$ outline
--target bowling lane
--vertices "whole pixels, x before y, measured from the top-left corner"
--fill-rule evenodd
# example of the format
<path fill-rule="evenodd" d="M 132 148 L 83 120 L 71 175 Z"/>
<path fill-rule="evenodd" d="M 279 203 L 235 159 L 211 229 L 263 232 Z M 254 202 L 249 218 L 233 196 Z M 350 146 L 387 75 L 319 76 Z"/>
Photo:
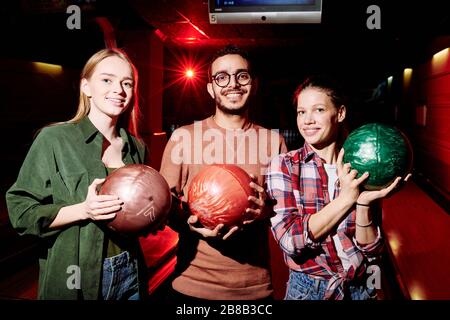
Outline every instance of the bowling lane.
<path fill-rule="evenodd" d="M 450 298 L 450 278 L 448 274 L 450 262 L 450 241 L 448 241 L 448 235 L 450 228 L 450 215 L 411 180 L 405 187 L 392 197 L 384 200 L 383 205 L 383 228 L 386 238 L 389 252 L 404 294 L 408 298 L 415 300 L 446 299 Z"/>

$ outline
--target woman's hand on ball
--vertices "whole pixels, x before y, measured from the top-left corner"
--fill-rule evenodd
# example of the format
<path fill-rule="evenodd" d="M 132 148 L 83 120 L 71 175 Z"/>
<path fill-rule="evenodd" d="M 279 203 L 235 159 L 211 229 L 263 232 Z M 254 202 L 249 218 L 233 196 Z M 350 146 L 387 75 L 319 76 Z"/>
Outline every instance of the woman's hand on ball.
<path fill-rule="evenodd" d="M 352 203 L 355 202 L 359 195 L 359 186 L 369 177 L 369 173 L 367 171 L 358 178 L 356 178 L 358 173 L 357 170 L 351 169 L 350 163 L 343 163 L 344 149 L 341 149 L 338 156 L 337 161 L 337 173 L 341 188 L 340 196 L 346 197 L 347 200 Z"/>
<path fill-rule="evenodd" d="M 102 184 L 106 179 L 95 179 L 89 187 L 85 201 L 83 202 L 84 212 L 84 219 L 99 220 L 106 220 L 114 218 L 116 214 L 116 212 L 120 210 L 124 202 L 114 195 L 98 195 L 97 190 L 98 186 Z"/>
<path fill-rule="evenodd" d="M 356 202 L 368 205 L 373 201 L 389 196 L 392 192 L 394 192 L 396 188 L 400 186 L 401 183 L 404 183 L 408 181 L 412 174 L 408 174 L 403 180 L 403 182 L 401 177 L 397 177 L 390 185 L 385 188 L 379 190 L 373 191 L 365 191 L 361 192 Z"/>

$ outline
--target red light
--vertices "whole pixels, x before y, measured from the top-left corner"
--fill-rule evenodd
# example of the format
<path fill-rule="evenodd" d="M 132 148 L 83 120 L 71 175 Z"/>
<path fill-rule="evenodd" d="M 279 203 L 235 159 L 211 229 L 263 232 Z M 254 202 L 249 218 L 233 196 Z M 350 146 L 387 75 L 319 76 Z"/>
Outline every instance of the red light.
<path fill-rule="evenodd" d="M 168 60 L 166 71 L 167 72 L 164 89 L 167 89 L 173 86 L 177 86 L 177 93 L 181 97 L 187 94 L 197 96 L 203 96 L 207 79 L 206 75 L 206 71 L 208 67 L 208 58 L 199 56 L 197 51 L 185 53 L 176 51 L 172 53 L 173 59 Z"/>
<path fill-rule="evenodd" d="M 194 76 L 194 71 L 192 69 L 188 69 L 187 71 L 186 69 L 185 75 L 187 78 L 192 79 Z"/>

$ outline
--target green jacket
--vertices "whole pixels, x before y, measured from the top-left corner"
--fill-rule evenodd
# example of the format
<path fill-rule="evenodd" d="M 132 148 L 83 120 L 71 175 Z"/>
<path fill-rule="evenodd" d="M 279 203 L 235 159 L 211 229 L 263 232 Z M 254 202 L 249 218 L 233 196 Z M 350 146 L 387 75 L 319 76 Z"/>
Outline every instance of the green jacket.
<path fill-rule="evenodd" d="M 9 215 L 12 225 L 21 235 L 30 234 L 38 237 L 42 248 L 39 261 L 40 266 L 38 299 L 98 299 L 100 290 L 103 255 L 104 233 L 98 225 L 90 220 L 83 221 L 58 230 L 49 230 L 48 227 L 55 218 L 61 207 L 83 202 L 86 197 L 88 187 L 95 178 L 105 178 L 106 171 L 101 159 L 103 136 L 86 116 L 78 123 L 57 125 L 44 128 L 35 139 L 23 163 L 16 182 L 6 193 L 6 198 Z M 124 143 L 122 157 L 125 164 L 144 163 L 145 147 L 121 127 L 119 133 Z M 79 283 L 73 278 L 79 274 Z"/>

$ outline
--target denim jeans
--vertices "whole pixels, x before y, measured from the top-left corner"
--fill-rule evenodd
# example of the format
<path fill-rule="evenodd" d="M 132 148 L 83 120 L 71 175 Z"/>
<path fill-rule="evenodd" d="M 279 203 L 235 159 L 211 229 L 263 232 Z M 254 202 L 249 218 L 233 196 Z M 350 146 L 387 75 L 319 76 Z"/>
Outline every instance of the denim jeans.
<path fill-rule="evenodd" d="M 328 282 L 328 280 L 315 278 L 304 273 L 290 270 L 289 275 L 289 280 L 287 284 L 286 294 L 284 300 L 323 300 L 324 298 Z M 355 284 L 349 283 L 345 289 L 344 288 L 345 295 L 344 299 L 357 300 L 365 300 L 376 299 L 376 288 L 368 288 L 367 286 L 360 284 Z"/>
<path fill-rule="evenodd" d="M 126 251 L 118 255 L 109 258 L 105 258 L 103 264 L 102 291 L 102 296 L 104 300 L 139 300 L 140 298 L 139 289 L 137 260 L 131 257 L 130 252 Z"/>

